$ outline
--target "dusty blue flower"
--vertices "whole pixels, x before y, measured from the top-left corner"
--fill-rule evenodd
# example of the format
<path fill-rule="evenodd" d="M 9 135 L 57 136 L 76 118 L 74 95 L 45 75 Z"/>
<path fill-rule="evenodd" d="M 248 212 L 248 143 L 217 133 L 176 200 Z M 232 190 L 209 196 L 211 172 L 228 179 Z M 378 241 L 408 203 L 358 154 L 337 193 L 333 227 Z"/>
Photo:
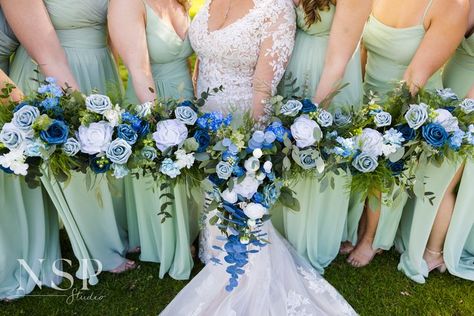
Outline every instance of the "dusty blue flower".
<path fill-rule="evenodd" d="M 62 121 L 58 120 L 54 120 L 51 124 L 47 129 L 40 132 L 40 137 L 47 143 L 53 145 L 57 145 L 66 143 L 67 139 L 68 139 L 69 129 L 67 125 Z"/>
<path fill-rule="evenodd" d="M 368 173 L 372 172 L 378 167 L 378 163 L 377 158 L 372 156 L 365 153 L 361 153 L 355 157 L 352 163 L 352 166 L 359 171 L 363 173 Z"/>
<path fill-rule="evenodd" d="M 119 138 L 117 138 L 110 143 L 106 151 L 106 155 L 110 160 L 112 162 L 116 164 L 123 164 L 127 163 L 128 160 L 132 153 L 132 149 L 130 145 L 123 139 Z"/>

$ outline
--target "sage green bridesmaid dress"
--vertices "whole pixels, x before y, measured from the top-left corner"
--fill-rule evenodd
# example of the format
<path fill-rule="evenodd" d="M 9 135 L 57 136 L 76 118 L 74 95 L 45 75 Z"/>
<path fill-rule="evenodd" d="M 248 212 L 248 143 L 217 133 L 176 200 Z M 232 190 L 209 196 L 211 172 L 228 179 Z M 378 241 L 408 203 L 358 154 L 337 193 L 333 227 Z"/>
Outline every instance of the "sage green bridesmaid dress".
<path fill-rule="evenodd" d="M 432 4 L 430 0 L 418 25 L 404 28 L 396 28 L 388 26 L 377 19 L 374 15 L 370 15 L 363 34 L 363 42 L 367 52 L 367 61 L 364 82 L 364 89 L 367 95 L 370 91 L 377 93 L 382 99 L 386 98 L 386 93 L 392 90 L 399 81 L 403 79 L 404 74 L 426 33 L 423 22 Z M 390 249 L 393 245 L 404 207 L 408 199 L 408 194 L 402 193 L 393 204 L 382 203 L 381 212 L 378 226 L 373 244 L 373 249 Z M 363 211 L 363 205 L 356 203 L 349 211 L 347 226 L 346 239 L 356 245 L 359 222 Z M 425 87 L 429 89 L 442 88 L 441 71 L 437 71 L 429 80 Z M 388 201 L 395 197 L 384 195 L 381 200 Z"/>
<path fill-rule="evenodd" d="M 160 195 L 167 192 L 160 191 L 160 184 L 155 182 L 152 177 L 145 176 L 138 179 L 131 177 L 125 179 L 127 208 L 133 212 L 129 218 L 135 213 L 138 223 L 141 252 L 140 260 L 160 263 L 159 277 L 163 278 L 167 272 L 172 278 L 180 280 L 189 279 L 193 265 L 193 261 L 190 250 L 191 244 L 198 234 L 198 224 L 199 204 L 193 202 L 191 197 L 190 186 L 180 182 L 173 188 L 174 204 L 166 209 L 173 216 L 161 224 L 161 217 L 157 215 L 166 200 L 160 199 Z M 168 98 L 189 99 L 194 97 L 193 89 L 188 62 L 188 57 L 193 53 L 188 37 L 183 40 L 178 35 L 175 30 L 163 21 L 150 6 L 143 0 L 146 11 L 146 35 L 151 67 L 155 85 L 155 90 L 159 98 Z M 135 104 L 139 103 L 133 88 L 132 79 L 130 76 L 126 96 L 127 103 Z M 164 189 L 168 191 L 172 189 Z"/>
<path fill-rule="evenodd" d="M 430 180 L 426 189 L 435 193 L 434 206 L 420 199 L 412 200 L 407 206 L 406 212 L 403 216 L 400 228 L 399 248 L 403 251 L 398 268 L 413 280 L 419 283 L 424 283 L 428 273 L 428 267 L 423 256 L 441 200 L 449 183 L 445 180 L 452 178 L 458 166 L 445 163 L 444 170 L 428 165 Z M 457 196 L 453 213 L 445 241 L 443 252 L 444 259 L 449 272 L 454 275 L 474 281 L 474 213 L 471 208 L 474 203 L 473 189 L 474 183 L 474 165 L 473 161 L 467 161 L 457 192 Z M 445 87 L 453 89 L 460 97 L 464 97 L 474 84 L 474 35 L 464 39 L 462 43 L 446 66 L 443 72 L 443 82 Z M 445 170 L 449 170 L 448 174 Z"/>
<path fill-rule="evenodd" d="M 102 175 L 97 176 L 74 173 L 71 180 L 67 185 L 58 183 L 47 171 L 43 182 L 60 215 L 70 239 L 76 256 L 80 261 L 81 266 L 76 275 L 81 279 L 89 278 L 92 285 L 98 281 L 94 274 L 96 266 L 90 259 L 100 260 L 104 271 L 115 269 L 124 263 L 128 245 L 125 223 L 125 204 L 123 192 L 123 181 L 108 180 Z M 105 95 L 109 90 L 120 91 L 120 78 L 110 50 L 107 45 L 106 21 L 108 4 L 108 0 L 45 0 L 44 2 L 61 44 L 65 51 L 70 68 L 83 93 L 90 94 L 95 90 Z M 42 80 L 42 76 L 36 73 L 37 66 L 29 56 L 24 48 L 20 46 L 11 66 L 11 77 L 21 88 L 26 93 L 36 90 L 39 85 L 30 78 Z M 91 176 L 93 185 L 90 189 L 86 185 L 88 176 Z"/>
<path fill-rule="evenodd" d="M 273 221 L 278 223 L 279 217 L 283 216 L 284 234 L 301 255 L 305 256 L 321 274 L 333 260 L 337 256 L 344 233 L 350 197 L 350 193 L 347 186 L 351 176 L 340 169 L 340 175 L 334 176 L 334 190 L 330 187 L 321 192 L 321 184 L 315 177 L 308 177 L 298 181 L 292 188 L 295 192 L 302 208 L 298 213 L 284 207 L 282 215 L 277 207 L 273 212 Z M 305 22 L 305 14 L 301 7 L 296 8 L 298 26 L 293 54 L 286 71 L 285 79 L 280 85 L 280 93 L 287 96 L 292 94 L 292 88 L 288 86 L 289 81 L 296 80 L 295 87 L 302 89 L 295 94 L 312 99 L 318 85 L 325 63 L 326 52 L 328 45 L 329 36 L 336 9 L 335 5 L 331 5 L 328 11 L 320 11 L 321 21 L 317 21 L 308 27 Z M 363 92 L 362 87 L 362 76 L 360 62 L 360 51 L 358 47 L 347 66 L 342 83 L 349 83 L 335 98 L 329 110 L 333 112 L 342 106 L 351 105 L 357 109 L 362 103 Z"/>
<path fill-rule="evenodd" d="M 61 257 L 59 244 L 58 225 L 58 219 L 55 211 L 48 198 L 44 194 L 42 188 L 29 189 L 23 178 L 0 171 L 0 300 L 7 299 L 16 299 L 30 293 L 36 285 L 32 277 L 26 272 L 25 268 L 20 267 L 18 260 L 23 259 L 31 268 L 34 274 L 38 276 L 40 281 L 47 286 L 60 283 L 61 279 L 52 273 L 52 264 Z M 9 71 L 10 58 L 19 45 L 13 33 L 9 27 L 0 8 L 0 67 L 7 75 Z M 60 261 L 55 267 L 61 268 Z M 42 266 L 39 260 L 45 259 Z"/>

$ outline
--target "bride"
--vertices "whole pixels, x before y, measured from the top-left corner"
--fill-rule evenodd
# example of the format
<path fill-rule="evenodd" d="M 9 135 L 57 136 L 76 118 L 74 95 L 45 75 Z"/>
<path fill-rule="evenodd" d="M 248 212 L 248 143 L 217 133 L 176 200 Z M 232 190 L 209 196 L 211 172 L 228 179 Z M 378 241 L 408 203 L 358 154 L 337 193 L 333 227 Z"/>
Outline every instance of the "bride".
<path fill-rule="evenodd" d="M 227 112 L 234 108 L 239 112 L 250 110 L 257 121 L 264 115 L 264 101 L 275 93 L 277 85 L 282 77 L 293 48 L 295 29 L 295 14 L 292 0 L 207 0 L 204 6 L 195 18 L 189 30 L 189 35 L 193 48 L 199 56 L 197 74 L 197 92 L 201 93 L 209 88 L 224 86 L 224 91 L 211 97 L 208 101 L 205 110 Z M 208 260 L 213 256 L 223 258 L 223 253 L 216 253 L 211 246 L 219 242 L 215 238 L 221 234 L 218 230 L 207 223 L 203 233 L 201 257 L 208 265 L 186 286 L 166 308 L 161 315 L 303 315 L 351 315 L 356 313 L 339 293 L 316 272 L 305 259 L 301 258 L 287 242 L 276 231 L 268 221 L 264 225 L 270 244 L 251 256 L 244 275 L 240 278 L 239 285 L 230 292 L 225 289 L 228 279 L 225 265 L 215 265 Z"/>

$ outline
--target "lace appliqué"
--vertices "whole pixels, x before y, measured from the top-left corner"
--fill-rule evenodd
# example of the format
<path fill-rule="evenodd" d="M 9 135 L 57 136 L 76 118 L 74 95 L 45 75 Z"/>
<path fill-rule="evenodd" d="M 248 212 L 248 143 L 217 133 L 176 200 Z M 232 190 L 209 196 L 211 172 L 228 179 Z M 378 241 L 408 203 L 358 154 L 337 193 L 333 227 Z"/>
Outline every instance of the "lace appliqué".
<path fill-rule="evenodd" d="M 274 94 L 277 86 L 283 75 L 294 45 L 295 21 L 295 14 L 292 0 L 254 0 L 254 8 L 246 15 L 226 27 L 210 32 L 208 28 L 209 10 L 210 1 L 208 0 L 191 24 L 189 31 L 191 43 L 199 58 L 199 71 L 197 87 L 199 93 L 223 85 L 225 91 L 209 98 L 205 110 L 229 112 L 231 107 L 235 107 L 243 112 L 251 108 L 253 100 L 254 78 L 261 75 L 256 73 L 258 64 L 263 62 L 272 71 L 262 70 L 270 74 L 264 76 L 270 94 Z"/>
<path fill-rule="evenodd" d="M 310 305 L 310 299 L 299 294 L 294 291 L 290 291 L 288 294 L 286 305 L 286 311 L 288 316 L 309 316 L 313 314 L 307 312 L 307 310 L 303 307 L 306 305 Z"/>

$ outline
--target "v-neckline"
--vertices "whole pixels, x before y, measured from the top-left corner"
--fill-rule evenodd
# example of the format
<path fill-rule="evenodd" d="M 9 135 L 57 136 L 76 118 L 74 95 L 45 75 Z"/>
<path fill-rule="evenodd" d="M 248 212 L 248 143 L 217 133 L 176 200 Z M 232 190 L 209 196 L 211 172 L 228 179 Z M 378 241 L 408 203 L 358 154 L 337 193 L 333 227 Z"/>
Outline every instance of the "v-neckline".
<path fill-rule="evenodd" d="M 210 8 L 210 6 L 213 0 L 209 0 L 207 3 L 206 10 L 206 29 L 208 34 L 210 34 L 222 31 L 236 24 L 253 13 L 257 6 L 257 0 L 253 0 L 253 7 L 248 10 L 248 12 L 241 17 L 237 19 L 231 23 L 222 27 L 211 31 L 209 28 Z"/>
<path fill-rule="evenodd" d="M 188 37 L 189 25 L 189 18 L 188 21 L 188 28 L 184 35 L 184 38 L 181 37 L 176 30 L 173 25 L 169 25 L 163 21 L 162 17 L 145 1 L 144 2 L 147 7 L 153 14 L 161 24 L 165 26 L 168 30 L 174 34 L 180 41 L 184 43 Z"/>

